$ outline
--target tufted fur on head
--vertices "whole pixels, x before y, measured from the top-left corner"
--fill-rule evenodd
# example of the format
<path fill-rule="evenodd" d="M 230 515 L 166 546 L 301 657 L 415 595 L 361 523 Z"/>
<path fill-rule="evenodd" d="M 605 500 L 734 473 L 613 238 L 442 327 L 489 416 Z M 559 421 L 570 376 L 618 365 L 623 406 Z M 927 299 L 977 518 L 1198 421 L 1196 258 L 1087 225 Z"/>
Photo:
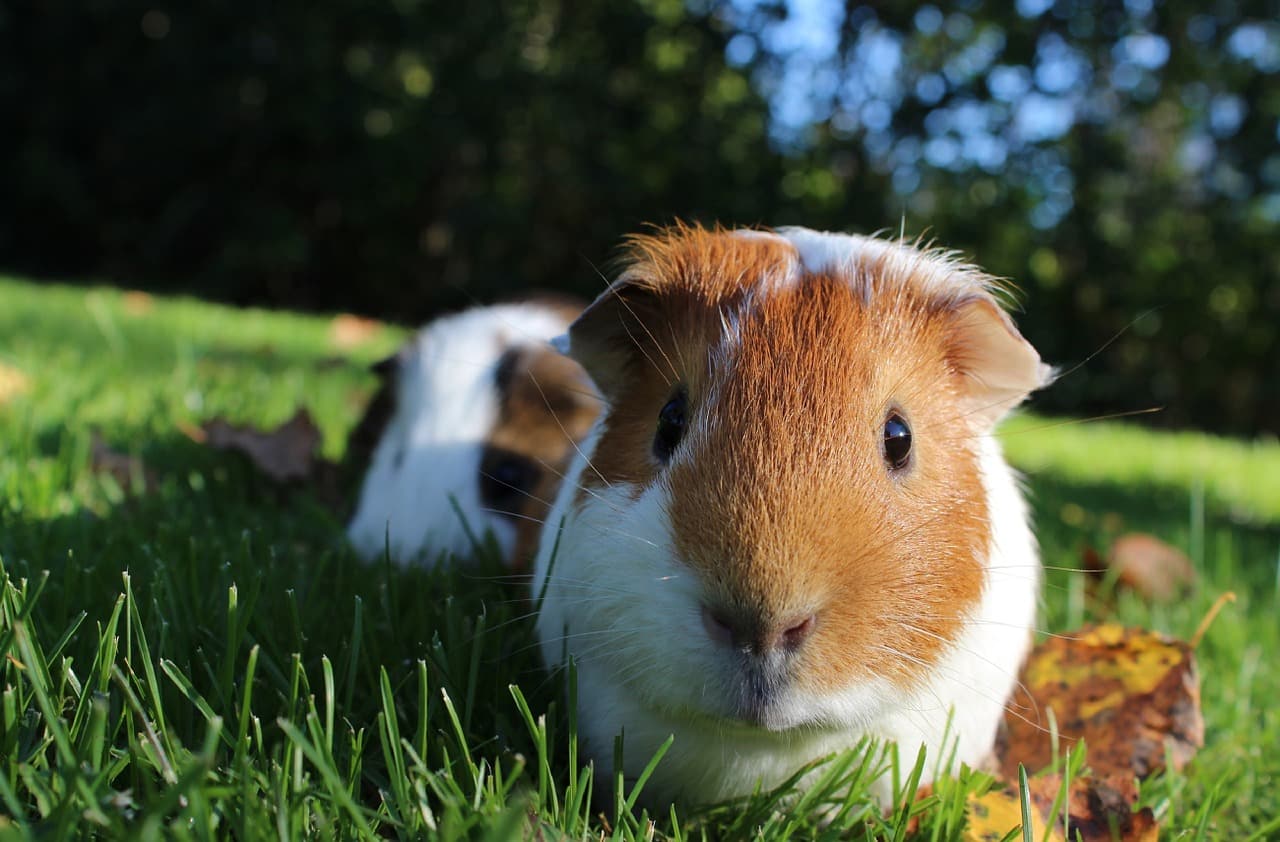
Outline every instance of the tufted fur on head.
<path fill-rule="evenodd" d="M 356 511 L 347 530 L 351 542 L 364 557 L 375 558 L 388 551 L 395 561 L 434 563 L 442 557 L 470 558 L 476 552 L 475 541 L 490 532 L 507 562 L 518 569 L 530 558 L 543 518 L 578 440 L 584 436 L 600 408 L 594 389 L 579 366 L 550 347 L 547 340 L 563 331 L 581 308 L 565 302 L 537 300 L 472 309 L 438 319 L 425 327 L 378 369 L 385 382 L 352 440 L 352 446 L 369 448 L 370 457 Z"/>
<path fill-rule="evenodd" d="M 652 784 L 657 793 L 705 802 L 779 782 L 803 762 L 868 734 L 940 750 L 949 714 L 954 710 L 962 760 L 976 764 L 989 749 L 1002 706 L 1026 648 L 1039 567 L 1022 500 L 990 434 L 995 423 L 1051 374 L 998 304 L 995 280 L 950 254 L 899 242 L 797 229 L 728 231 L 681 225 L 630 240 L 628 259 L 616 282 L 575 321 L 564 344 L 605 395 L 606 406 L 550 517 L 565 528 L 544 535 L 535 567 L 534 593 L 546 588 L 538 628 L 547 662 L 576 658 L 589 745 L 607 754 L 619 729 L 638 742 L 624 757 L 648 760 L 648 737 L 676 733 L 674 752 Z M 910 460 L 900 469 L 887 464 L 886 437 L 894 418 L 910 430 Z M 660 418 L 676 405 L 682 433 L 668 457 L 654 442 Z"/>

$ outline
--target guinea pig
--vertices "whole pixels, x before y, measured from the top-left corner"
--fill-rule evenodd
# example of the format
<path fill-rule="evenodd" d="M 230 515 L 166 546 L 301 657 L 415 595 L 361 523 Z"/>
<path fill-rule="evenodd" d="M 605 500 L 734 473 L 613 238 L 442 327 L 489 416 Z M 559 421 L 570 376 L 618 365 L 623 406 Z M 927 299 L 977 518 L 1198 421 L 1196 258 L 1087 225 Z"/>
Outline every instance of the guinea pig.
<path fill-rule="evenodd" d="M 520 568 L 533 553 L 541 524 L 577 441 L 585 435 L 600 408 L 594 390 L 580 366 L 548 346 L 548 339 L 563 332 L 580 308 L 563 301 L 532 301 L 475 308 L 438 319 L 421 330 L 390 359 L 375 367 L 384 382 L 349 441 L 349 449 L 369 451 L 368 466 L 347 537 L 361 555 L 371 560 L 387 552 L 400 563 L 474 557 L 476 541 L 490 531 L 507 564 Z"/>
<path fill-rule="evenodd" d="M 926 746 L 925 782 L 962 762 L 975 768 L 988 759 L 1005 704 L 1031 641 L 1041 569 L 1024 499 L 992 433 L 997 422 L 1052 375 L 1000 306 L 997 281 L 951 254 L 894 241 L 794 228 L 729 231 L 682 225 L 630 239 L 622 273 L 555 343 L 587 370 L 606 404 L 565 477 L 541 538 L 532 582 L 541 652 L 547 666 L 576 663 L 579 735 L 607 782 L 617 735 L 624 735 L 622 768 L 632 781 L 670 734 L 675 740 L 644 789 L 650 802 L 706 803 L 777 786 L 805 763 L 871 738 L 896 743 L 907 764 Z M 885 802 L 892 783 L 880 780 L 872 792 Z"/>

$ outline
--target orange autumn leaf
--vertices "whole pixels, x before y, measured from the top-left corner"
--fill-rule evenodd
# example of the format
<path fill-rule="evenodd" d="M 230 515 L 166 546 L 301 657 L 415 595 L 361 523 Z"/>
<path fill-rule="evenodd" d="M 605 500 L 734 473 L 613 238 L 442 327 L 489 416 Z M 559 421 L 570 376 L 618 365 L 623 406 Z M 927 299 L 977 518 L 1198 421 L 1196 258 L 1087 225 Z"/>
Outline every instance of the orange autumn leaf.
<path fill-rule="evenodd" d="M 30 385 L 30 379 L 21 371 L 0 363 L 0 407 L 7 403 L 15 397 L 26 392 Z"/>
<path fill-rule="evenodd" d="M 377 337 L 383 329 L 383 324 L 378 321 L 349 314 L 341 314 L 334 317 L 330 323 L 329 338 L 331 345 L 340 349 L 348 349 L 357 347 Z"/>
<path fill-rule="evenodd" d="M 1080 776 L 1071 780 L 1064 804 L 1054 816 L 1054 803 L 1060 796 L 1063 784 L 1061 776 L 1051 775 L 1028 779 L 1028 790 L 1031 809 L 1032 837 L 1037 840 L 1099 842 L 1157 842 L 1158 827 L 1150 808 L 1132 810 L 1138 796 L 1133 777 L 1118 774 L 1104 777 Z M 1022 826 L 1021 803 L 1017 786 L 1012 785 L 969 797 L 966 842 L 991 842 L 1002 839 L 1012 830 Z M 1054 819 L 1051 829 L 1049 824 L 1050 816 Z"/>
<path fill-rule="evenodd" d="M 1191 646 L 1153 632 L 1108 624 L 1084 629 L 1071 636 L 1051 638 L 1035 648 L 1024 667 L 1019 689 L 1004 718 L 1007 732 L 998 751 L 1001 769 L 1008 780 L 1015 778 L 1019 762 L 1034 772 L 1048 766 L 1054 755 L 1048 727 L 1052 710 L 1064 751 L 1080 739 L 1087 741 L 1089 764 L 1096 774 L 1144 777 L 1164 766 L 1167 751 L 1177 769 L 1186 763 L 1203 743 L 1204 725 L 1200 710 L 1199 681 Z"/>
<path fill-rule="evenodd" d="M 1022 827 L 1021 803 L 1016 788 L 996 788 L 982 795 L 970 794 L 967 805 L 967 822 L 963 838 L 964 842 L 1001 842 L 1011 830 Z M 1033 805 L 1031 817 L 1033 839 L 1054 842 L 1067 842 L 1058 829 L 1046 834 L 1047 821 Z"/>
<path fill-rule="evenodd" d="M 151 295 L 145 292 L 134 290 L 124 292 L 121 299 L 124 311 L 130 316 L 143 316 L 148 314 L 154 309 L 154 301 Z"/>

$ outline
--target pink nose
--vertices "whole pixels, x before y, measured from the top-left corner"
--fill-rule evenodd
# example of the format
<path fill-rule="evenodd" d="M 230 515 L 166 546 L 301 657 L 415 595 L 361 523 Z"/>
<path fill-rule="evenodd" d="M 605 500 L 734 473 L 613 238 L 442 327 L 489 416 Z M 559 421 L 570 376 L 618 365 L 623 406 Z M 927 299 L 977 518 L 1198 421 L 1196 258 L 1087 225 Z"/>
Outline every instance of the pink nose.
<path fill-rule="evenodd" d="M 702 620 L 708 635 L 715 643 L 739 649 L 747 649 L 758 655 L 773 651 L 797 651 L 812 633 L 816 625 L 816 615 L 812 613 L 800 616 L 792 616 L 776 622 L 770 622 L 758 617 L 747 615 L 740 615 L 703 605 Z"/>

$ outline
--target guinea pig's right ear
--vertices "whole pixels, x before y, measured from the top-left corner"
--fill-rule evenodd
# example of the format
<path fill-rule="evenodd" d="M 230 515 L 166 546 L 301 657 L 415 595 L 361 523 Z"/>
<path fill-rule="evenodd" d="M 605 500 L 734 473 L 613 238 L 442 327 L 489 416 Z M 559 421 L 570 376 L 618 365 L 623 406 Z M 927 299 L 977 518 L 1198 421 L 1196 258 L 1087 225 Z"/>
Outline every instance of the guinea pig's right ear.
<path fill-rule="evenodd" d="M 960 302 L 954 313 L 955 337 L 954 352 L 965 380 L 964 392 L 970 415 L 984 428 L 990 428 L 1037 389 L 1048 384 L 1053 378 L 1053 369 L 1041 361 L 1038 352 L 1019 332 L 1008 315 L 986 294 Z"/>
<path fill-rule="evenodd" d="M 606 399 L 611 400 L 616 396 L 636 355 L 644 353 L 639 344 L 653 339 L 652 324 L 656 323 L 657 312 L 655 295 L 650 285 L 629 271 L 617 280 L 588 306 L 569 327 L 567 333 L 552 340 L 553 347 L 580 363 Z"/>

